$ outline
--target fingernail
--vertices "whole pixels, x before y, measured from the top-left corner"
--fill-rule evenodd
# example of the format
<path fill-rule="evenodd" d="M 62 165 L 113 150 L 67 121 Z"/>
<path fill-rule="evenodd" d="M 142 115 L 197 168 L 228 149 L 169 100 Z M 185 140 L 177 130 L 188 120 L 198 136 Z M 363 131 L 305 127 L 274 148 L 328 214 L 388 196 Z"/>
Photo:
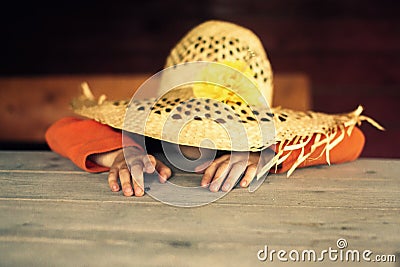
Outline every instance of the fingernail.
<path fill-rule="evenodd" d="M 135 191 L 135 194 L 138 195 L 142 195 L 143 194 L 143 190 L 141 188 L 137 188 Z"/>
<path fill-rule="evenodd" d="M 225 183 L 223 187 L 224 190 L 227 191 L 230 189 L 230 184 L 229 183 Z"/>
<path fill-rule="evenodd" d="M 247 181 L 242 181 L 241 184 L 242 187 L 245 187 L 247 183 L 245 182 Z"/>
<path fill-rule="evenodd" d="M 114 184 L 112 187 L 112 190 L 116 191 L 117 189 L 118 191 L 118 185 Z"/>
<path fill-rule="evenodd" d="M 132 188 L 128 188 L 130 187 L 124 189 L 125 194 L 126 193 L 131 193 L 132 192 Z"/>
<path fill-rule="evenodd" d="M 215 191 L 215 192 L 219 190 L 219 189 L 218 185 L 212 185 L 211 187 L 211 191 Z"/>

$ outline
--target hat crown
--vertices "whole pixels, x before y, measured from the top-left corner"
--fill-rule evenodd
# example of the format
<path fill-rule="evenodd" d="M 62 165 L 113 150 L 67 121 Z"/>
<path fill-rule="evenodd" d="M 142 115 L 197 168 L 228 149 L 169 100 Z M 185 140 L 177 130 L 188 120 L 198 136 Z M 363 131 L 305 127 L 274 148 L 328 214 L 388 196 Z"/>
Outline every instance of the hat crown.
<path fill-rule="evenodd" d="M 183 63 L 201 61 L 217 62 L 221 63 L 238 62 L 244 63 L 251 72 L 252 78 L 270 106 L 272 105 L 273 87 L 273 75 L 270 63 L 260 40 L 252 31 L 238 25 L 232 23 L 220 21 L 207 21 L 194 28 L 185 35 L 175 46 L 171 51 L 166 61 L 165 67 L 169 67 Z"/>

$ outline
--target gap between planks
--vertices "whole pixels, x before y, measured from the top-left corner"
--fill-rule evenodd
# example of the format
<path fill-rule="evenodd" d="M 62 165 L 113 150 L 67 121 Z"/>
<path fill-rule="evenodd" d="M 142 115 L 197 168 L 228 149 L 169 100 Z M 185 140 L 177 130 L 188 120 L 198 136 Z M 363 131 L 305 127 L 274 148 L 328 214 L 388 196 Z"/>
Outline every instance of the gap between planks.
<path fill-rule="evenodd" d="M 64 174 L 88 174 L 88 172 L 80 171 L 57 171 L 53 170 L 49 171 L 41 170 L 0 170 L 0 173 L 47 173 Z"/>
<path fill-rule="evenodd" d="M 36 202 L 44 202 L 67 203 L 76 203 L 80 204 L 93 203 L 107 203 L 122 204 L 126 204 L 133 205 L 131 204 L 142 205 L 150 205 L 155 206 L 164 205 L 170 207 L 176 208 L 175 206 L 171 206 L 157 201 L 146 201 L 140 200 L 140 202 L 125 201 L 111 200 L 86 200 L 64 199 L 57 199 L 43 198 L 39 199 L 27 198 L 8 198 L 0 197 L 0 201 L 13 201 Z M 333 209 L 366 210 L 370 210 L 393 211 L 400 211 L 400 208 L 390 208 L 368 207 L 354 207 L 332 206 L 323 206 L 325 207 L 306 205 L 287 205 L 265 204 L 234 203 L 231 202 L 227 203 L 222 203 L 214 202 L 204 206 L 212 205 L 217 206 L 221 206 L 244 207 L 242 206 L 251 207 L 263 207 L 286 208 L 293 208 L 326 209 Z"/>
<path fill-rule="evenodd" d="M 46 173 L 65 174 L 90 174 L 90 172 L 82 171 L 68 171 L 48 170 L 23 170 L 5 169 L 0 169 L 0 173 Z M 194 175 L 199 176 L 202 174 L 196 173 L 190 173 L 178 172 L 174 172 L 174 177 L 180 176 L 178 177 Z M 97 174 L 102 174 L 100 173 L 94 173 Z M 103 172 L 101 173 L 105 173 L 107 172 Z"/>

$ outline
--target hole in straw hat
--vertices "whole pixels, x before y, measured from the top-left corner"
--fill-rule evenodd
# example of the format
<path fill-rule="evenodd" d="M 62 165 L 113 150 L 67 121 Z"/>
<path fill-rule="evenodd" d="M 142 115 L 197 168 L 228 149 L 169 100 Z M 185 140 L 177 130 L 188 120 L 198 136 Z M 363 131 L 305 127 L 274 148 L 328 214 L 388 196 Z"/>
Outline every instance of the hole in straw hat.
<path fill-rule="evenodd" d="M 279 115 L 278 118 L 279 120 L 283 122 L 286 121 L 286 117 L 285 119 L 284 117 Z"/>
<path fill-rule="evenodd" d="M 179 114 L 173 114 L 172 117 L 174 119 L 182 119 L 181 115 Z"/>
<path fill-rule="evenodd" d="M 274 117 L 274 114 L 272 113 L 266 112 L 266 115 L 270 117 Z"/>

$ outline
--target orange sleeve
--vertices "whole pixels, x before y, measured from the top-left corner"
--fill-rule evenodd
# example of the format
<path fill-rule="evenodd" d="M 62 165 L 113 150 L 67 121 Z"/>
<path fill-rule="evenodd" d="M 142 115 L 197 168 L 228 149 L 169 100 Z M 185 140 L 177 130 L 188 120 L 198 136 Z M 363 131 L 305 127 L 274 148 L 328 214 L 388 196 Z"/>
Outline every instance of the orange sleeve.
<path fill-rule="evenodd" d="M 341 163 L 345 162 L 352 161 L 358 158 L 361 153 L 365 143 L 365 139 L 364 135 L 361 130 L 355 127 L 350 135 L 345 134 L 344 139 L 331 150 L 330 149 L 329 155 L 331 164 Z M 319 147 L 302 163 L 297 167 L 305 167 L 309 166 L 327 164 L 325 152 L 320 157 L 323 147 Z M 301 152 L 301 148 L 296 150 L 292 151 L 291 155 L 279 166 L 278 165 L 277 173 L 283 173 L 289 170 L 293 165 L 296 161 Z M 310 152 L 315 139 L 315 136 L 305 147 L 305 154 Z M 276 170 L 272 167 L 271 172 L 273 172 Z M 340 137 L 340 134 L 336 135 Z M 284 152 L 283 156 L 286 154 Z"/>
<path fill-rule="evenodd" d="M 54 123 L 47 131 L 45 137 L 50 148 L 57 153 L 68 158 L 83 170 L 90 172 L 101 172 L 108 171 L 109 168 L 98 165 L 88 159 L 89 156 L 94 154 L 107 152 L 122 148 L 122 136 L 121 131 L 116 130 L 108 126 L 92 120 L 85 120 L 73 117 L 66 117 Z M 135 146 L 141 149 L 143 149 L 136 143 L 131 138 L 127 144 L 129 146 Z"/>

